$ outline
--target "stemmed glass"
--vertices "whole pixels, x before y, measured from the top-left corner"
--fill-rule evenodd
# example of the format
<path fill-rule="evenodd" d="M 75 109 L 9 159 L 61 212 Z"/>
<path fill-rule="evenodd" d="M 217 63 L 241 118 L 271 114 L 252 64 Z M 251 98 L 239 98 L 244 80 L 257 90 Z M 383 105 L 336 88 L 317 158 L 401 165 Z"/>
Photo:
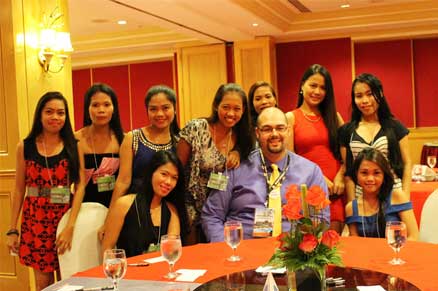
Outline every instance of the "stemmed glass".
<path fill-rule="evenodd" d="M 124 249 L 107 249 L 104 253 L 103 260 L 103 264 L 104 272 L 107 277 L 112 280 L 113 284 L 114 291 L 118 291 L 118 281 L 123 278 L 126 272 L 127 266 L 126 255 Z"/>
<path fill-rule="evenodd" d="M 241 222 L 237 221 L 229 221 L 224 223 L 224 238 L 227 244 L 232 248 L 233 252 L 233 254 L 226 260 L 233 262 L 240 261 L 241 259 L 240 257 L 236 255 L 236 250 L 242 239 L 243 235 L 243 231 Z"/>
<path fill-rule="evenodd" d="M 430 156 L 427 156 L 427 162 L 428 166 L 432 169 L 435 167 L 436 163 L 436 156 L 432 155 L 428 155 Z"/>
<path fill-rule="evenodd" d="M 162 235 L 160 243 L 160 248 L 161 254 L 166 261 L 168 262 L 169 266 L 169 273 L 164 276 L 164 278 L 173 279 L 179 275 L 174 270 L 174 265 L 177 260 L 181 257 L 182 251 L 182 247 L 181 240 L 179 235 Z"/>
<path fill-rule="evenodd" d="M 406 262 L 399 258 L 399 253 L 401 248 L 405 245 L 407 238 L 407 229 L 405 223 L 401 221 L 390 221 L 386 223 L 386 234 L 387 242 L 395 252 L 395 257 L 388 262 L 393 265 L 400 265 Z"/>

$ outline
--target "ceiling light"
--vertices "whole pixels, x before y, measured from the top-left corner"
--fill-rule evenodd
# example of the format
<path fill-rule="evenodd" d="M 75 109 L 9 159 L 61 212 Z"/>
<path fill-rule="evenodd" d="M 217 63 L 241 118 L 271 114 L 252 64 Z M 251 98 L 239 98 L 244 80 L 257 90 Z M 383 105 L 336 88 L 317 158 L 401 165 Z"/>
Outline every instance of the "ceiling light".
<path fill-rule="evenodd" d="M 256 27 L 260 24 L 256 23 L 252 23 L 253 28 L 254 27 Z"/>
<path fill-rule="evenodd" d="M 126 25 L 127 23 L 127 21 L 125 20 L 120 20 L 116 22 L 120 25 Z"/>
<path fill-rule="evenodd" d="M 339 7 L 343 8 L 349 8 L 350 6 L 350 4 L 344 4 Z"/>

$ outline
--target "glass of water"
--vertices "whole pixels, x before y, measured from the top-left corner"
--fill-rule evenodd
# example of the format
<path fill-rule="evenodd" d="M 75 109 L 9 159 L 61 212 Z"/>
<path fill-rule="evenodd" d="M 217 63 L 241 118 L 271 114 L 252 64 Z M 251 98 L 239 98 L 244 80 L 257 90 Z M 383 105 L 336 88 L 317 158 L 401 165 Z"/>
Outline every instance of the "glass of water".
<path fill-rule="evenodd" d="M 166 261 L 168 262 L 169 266 L 169 272 L 164 277 L 168 279 L 174 279 L 179 275 L 174 270 L 174 265 L 177 260 L 181 257 L 182 251 L 182 247 L 181 240 L 179 235 L 162 235 L 160 243 L 160 248 L 161 254 Z"/>
<path fill-rule="evenodd" d="M 389 263 L 393 265 L 400 265 L 406 262 L 399 258 L 399 253 L 401 248 L 405 245 L 407 238 L 407 229 L 405 223 L 400 221 L 390 221 L 386 223 L 386 234 L 387 242 L 394 251 L 395 252 L 395 256 Z"/>
<path fill-rule="evenodd" d="M 124 249 L 108 249 L 104 251 L 103 262 L 104 273 L 108 278 L 112 280 L 113 284 L 114 291 L 118 291 L 118 283 L 120 279 L 124 277 L 127 267 L 126 255 Z"/>
<path fill-rule="evenodd" d="M 427 163 L 428 165 L 432 170 L 435 166 L 437 161 L 436 156 L 432 155 L 428 155 L 430 156 L 427 156 Z"/>
<path fill-rule="evenodd" d="M 226 260 L 233 262 L 239 261 L 242 259 L 237 255 L 236 254 L 236 250 L 241 241 L 243 237 L 243 231 L 241 222 L 237 221 L 227 221 L 224 225 L 224 238 L 226 243 L 232 248 L 233 252 L 232 256 L 231 256 Z"/>

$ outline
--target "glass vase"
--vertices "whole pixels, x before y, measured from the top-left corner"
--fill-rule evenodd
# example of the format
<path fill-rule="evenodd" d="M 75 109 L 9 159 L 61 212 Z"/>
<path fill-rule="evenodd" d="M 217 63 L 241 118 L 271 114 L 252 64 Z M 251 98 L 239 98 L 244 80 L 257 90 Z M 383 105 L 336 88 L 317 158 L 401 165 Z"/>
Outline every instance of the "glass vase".
<path fill-rule="evenodd" d="M 287 281 L 288 291 L 299 291 L 302 289 L 304 290 L 310 286 L 301 286 L 303 284 L 309 284 L 304 282 L 305 280 L 310 278 L 312 282 L 311 281 L 312 286 L 312 290 L 316 290 L 318 282 L 320 287 L 320 291 L 327 291 L 326 278 L 326 267 L 324 266 L 319 269 L 306 268 L 306 269 L 297 271 L 287 270 Z M 297 275 L 298 272 L 298 277 Z"/>
<path fill-rule="evenodd" d="M 321 288 L 319 289 L 322 291 L 327 291 L 326 276 L 326 267 L 324 266 L 320 268 L 322 269 L 321 270 L 316 272 L 317 274 L 318 280 L 319 278 Z"/>

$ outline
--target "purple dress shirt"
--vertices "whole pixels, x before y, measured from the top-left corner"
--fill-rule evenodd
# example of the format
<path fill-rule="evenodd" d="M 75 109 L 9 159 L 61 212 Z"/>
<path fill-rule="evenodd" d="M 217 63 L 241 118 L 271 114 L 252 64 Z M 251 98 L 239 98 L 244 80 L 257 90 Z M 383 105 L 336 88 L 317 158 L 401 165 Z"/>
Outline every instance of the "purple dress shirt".
<path fill-rule="evenodd" d="M 261 159 L 259 150 L 255 150 L 250 155 L 248 159 L 242 162 L 239 168 L 227 172 L 229 179 L 226 191 L 214 190 L 212 191 L 202 209 L 201 221 L 203 229 L 209 241 L 213 242 L 224 241 L 224 236 L 223 230 L 225 221 L 237 220 L 241 222 L 243 226 L 244 239 L 252 238 L 255 208 L 264 208 L 268 197 L 266 179 L 263 174 Z M 315 185 L 320 185 L 328 197 L 328 190 L 322 173 L 319 167 L 314 163 L 300 156 L 288 151 L 287 153 L 290 158 L 290 164 L 281 186 L 282 205 L 286 204 L 285 192 L 288 186 L 292 184 L 300 185 L 305 183 L 309 187 Z M 330 219 L 330 214 L 329 207 L 322 209 L 322 216 L 328 225 Z M 287 162 L 287 155 L 282 160 L 276 163 L 281 171 L 285 170 Z M 282 231 L 288 231 L 290 228 L 290 224 L 287 219 L 283 217 L 282 226 Z M 268 170 L 271 163 L 265 158 Z"/>

